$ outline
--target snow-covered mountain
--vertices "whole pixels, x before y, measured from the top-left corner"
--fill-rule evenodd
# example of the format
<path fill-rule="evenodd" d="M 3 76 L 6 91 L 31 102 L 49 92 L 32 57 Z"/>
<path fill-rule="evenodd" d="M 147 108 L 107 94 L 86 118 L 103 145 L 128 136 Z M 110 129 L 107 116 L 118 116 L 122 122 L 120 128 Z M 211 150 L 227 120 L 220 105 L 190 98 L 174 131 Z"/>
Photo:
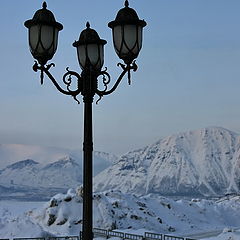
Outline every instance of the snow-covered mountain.
<path fill-rule="evenodd" d="M 113 189 L 117 189 L 123 192 L 133 193 L 141 195 L 152 193 L 158 193 L 164 195 L 221 195 L 230 192 L 240 192 L 240 135 L 220 127 L 210 127 L 204 129 L 182 133 L 167 137 L 151 145 L 141 149 L 130 152 L 122 156 L 119 161 L 105 170 L 95 177 L 95 190 L 100 191 Z"/>
<path fill-rule="evenodd" d="M 46 147 L 35 145 L 11 144 L 0 144 L 0 170 L 7 166 L 16 162 L 21 161 L 27 159 L 32 159 L 37 162 L 45 164 L 51 163 L 56 161 L 67 156 L 71 156 L 74 159 L 78 161 L 81 166 L 82 159 L 82 150 L 72 150 L 63 148 L 51 147 Z M 104 167 L 116 161 L 118 158 L 115 154 L 107 153 L 98 151 L 94 151 L 94 159 L 97 166 L 103 165 Z"/>
<path fill-rule="evenodd" d="M 26 159 L 34 159 L 34 161 L 36 161 L 40 163 L 48 163 L 52 162 L 71 154 L 71 151 L 67 149 L 52 147 L 46 147 L 35 145 L 13 144 L 0 144 L 0 169 L 2 169 L 7 166 L 16 162 Z"/>
<path fill-rule="evenodd" d="M 46 199 L 59 192 L 64 192 L 69 188 L 76 187 L 82 183 L 82 152 L 78 150 L 71 150 L 46 147 L 10 144 L 11 145 L 0 145 L 0 160 L 2 163 L 3 169 L 0 168 L 0 199 L 12 198 L 31 199 L 43 198 Z M 96 174 L 103 170 L 112 164 L 112 162 L 116 161 L 117 157 L 112 154 L 101 152 L 94 152 L 94 174 Z M 17 161 L 13 159 L 20 159 L 21 157 L 26 160 Z"/>
<path fill-rule="evenodd" d="M 29 159 L 25 160 L 12 164 L 1 170 L 0 175 L 0 184 L 6 187 L 15 187 L 19 186 L 41 188 L 47 188 L 51 187 L 58 188 L 62 188 L 66 189 L 73 186 L 78 186 L 81 182 L 81 173 L 79 164 L 76 161 L 69 157 L 66 157 L 53 163 L 47 164 L 41 164 L 33 160 Z"/>

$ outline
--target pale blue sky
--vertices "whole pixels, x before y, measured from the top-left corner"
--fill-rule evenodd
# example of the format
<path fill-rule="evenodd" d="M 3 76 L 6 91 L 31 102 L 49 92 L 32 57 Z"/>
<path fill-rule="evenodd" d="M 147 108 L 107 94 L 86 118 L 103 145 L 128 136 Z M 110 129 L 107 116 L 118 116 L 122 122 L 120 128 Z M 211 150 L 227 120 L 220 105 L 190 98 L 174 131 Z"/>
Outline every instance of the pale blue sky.
<path fill-rule="evenodd" d="M 120 154 L 151 143 L 162 137 L 178 132 L 210 126 L 221 126 L 240 133 L 240 13 L 240 0 L 129 0 L 130 4 L 138 13 L 140 18 L 145 20 L 148 24 L 144 31 L 144 37 L 143 48 L 137 60 L 140 69 L 132 75 L 133 84 L 128 87 L 126 78 L 115 93 L 102 99 L 98 105 L 94 105 L 94 137 L 95 149 Z M 71 148 L 82 148 L 83 105 L 77 105 L 72 98 L 59 93 L 45 77 L 45 84 L 40 87 L 39 74 L 32 71 L 33 59 L 28 49 L 27 36 L 27 30 L 23 25 L 24 21 L 31 18 L 36 10 L 40 9 L 43 1 L 35 0 L 1 0 L 0 17 L 0 25 L 1 29 L 0 46 L 1 57 L 0 62 L 1 70 L 0 79 L 1 83 L 0 92 L 0 143 L 40 144 L 46 146 L 57 146 Z M 72 43 L 78 39 L 80 33 L 85 27 L 86 21 L 90 21 L 91 27 L 98 31 L 99 35 L 108 42 L 105 48 L 105 63 L 114 81 L 120 72 L 116 65 L 119 61 L 113 49 L 111 31 L 107 26 L 108 22 L 114 19 L 118 10 L 123 7 L 124 0 L 90 0 L 86 1 L 72 0 L 47 0 L 48 8 L 54 12 L 56 19 L 64 25 L 64 29 L 60 32 L 58 50 L 53 60 L 57 65 L 53 72 L 59 82 L 66 66 L 73 70 L 80 71 Z"/>

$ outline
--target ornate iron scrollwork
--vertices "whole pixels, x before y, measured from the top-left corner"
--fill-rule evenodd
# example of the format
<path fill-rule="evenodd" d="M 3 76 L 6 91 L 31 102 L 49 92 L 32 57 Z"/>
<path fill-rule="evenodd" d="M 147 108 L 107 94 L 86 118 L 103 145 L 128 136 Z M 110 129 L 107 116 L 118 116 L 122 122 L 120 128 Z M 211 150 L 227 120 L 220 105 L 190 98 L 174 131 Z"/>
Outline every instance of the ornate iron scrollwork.
<path fill-rule="evenodd" d="M 77 99 L 77 95 L 82 92 L 82 78 L 77 72 L 71 71 L 67 67 L 66 70 L 67 71 L 63 76 L 63 83 L 67 86 L 67 90 L 63 89 L 57 82 L 53 76 L 49 71 L 50 68 L 56 64 L 52 63 L 45 66 L 38 64 L 35 60 L 35 64 L 33 65 L 33 69 L 36 73 L 39 69 L 41 71 L 40 76 L 41 84 L 43 84 L 44 73 L 46 74 L 58 90 L 62 93 L 66 95 L 70 95 L 71 96 L 76 100 L 79 105 L 80 103 L 81 102 Z M 72 83 L 72 76 L 76 77 L 77 81 L 77 87 L 75 90 L 71 90 L 70 88 Z"/>
<path fill-rule="evenodd" d="M 127 64 L 127 65 L 120 63 L 117 64 L 118 67 L 119 65 L 122 69 L 123 70 L 119 77 L 113 86 L 109 91 L 107 88 L 107 87 L 110 82 L 110 76 L 106 71 L 106 70 L 100 73 L 99 75 L 103 75 L 103 77 L 108 76 L 108 82 L 105 78 L 105 88 L 104 90 L 100 90 L 96 89 L 96 93 L 99 97 L 98 101 L 97 99 L 97 103 L 99 102 L 104 95 L 108 95 L 115 91 L 118 86 L 122 80 L 126 73 L 128 73 L 128 83 L 131 84 L 131 70 L 135 71 L 133 72 L 137 71 L 137 67 L 138 68 L 134 60 L 132 64 Z M 104 82 L 104 79 L 103 80 Z"/>
<path fill-rule="evenodd" d="M 125 65 L 121 63 L 118 63 L 117 66 L 119 66 L 124 70 L 128 69 L 127 70 L 128 74 L 128 84 L 131 85 L 131 71 L 132 69 L 135 73 L 137 71 L 138 67 L 136 63 L 136 61 L 133 61 L 131 64 Z"/>
<path fill-rule="evenodd" d="M 99 93 L 103 93 L 107 91 L 108 90 L 108 86 L 111 81 L 111 77 L 109 73 L 107 71 L 107 67 L 105 67 L 105 69 L 99 73 L 98 77 L 101 76 L 102 76 L 102 84 L 104 89 L 102 90 L 96 89 L 96 93 L 99 97 L 99 98 L 96 102 L 97 105 L 98 103 L 102 98 L 102 96 L 105 94 L 101 94 Z M 98 83 L 97 86 L 98 88 Z"/>
<path fill-rule="evenodd" d="M 33 69 L 36 73 L 39 69 L 40 71 L 40 76 L 41 84 L 43 84 L 44 73 L 46 74 L 58 90 L 63 94 L 72 96 L 77 102 L 79 105 L 80 101 L 76 98 L 79 94 L 84 92 L 83 86 L 84 86 L 83 82 L 85 81 L 84 76 L 79 75 L 77 72 L 69 70 L 68 66 L 66 69 L 66 73 L 63 75 L 62 80 L 63 82 L 66 86 L 66 90 L 61 87 L 57 82 L 53 76 L 49 71 L 50 68 L 55 66 L 56 65 L 52 63 L 45 66 L 38 64 L 36 60 L 33 66 Z M 97 103 L 101 100 L 104 95 L 108 95 L 115 91 L 125 75 L 127 74 L 128 78 L 128 82 L 130 86 L 131 82 L 131 70 L 136 71 L 138 67 L 137 66 L 135 62 L 134 60 L 131 64 L 125 64 L 119 63 L 116 65 L 122 68 L 122 72 L 110 90 L 108 87 L 111 81 L 111 77 L 106 68 L 97 75 L 96 83 L 98 83 L 98 78 L 102 76 L 102 81 L 101 85 L 103 86 L 103 89 L 98 89 L 98 84 L 96 84 L 96 86 L 94 90 L 94 94 L 98 94 L 99 98 L 96 102 Z M 76 89 L 72 90 L 73 78 L 73 76 L 76 80 Z"/>
<path fill-rule="evenodd" d="M 67 67 L 66 70 L 67 72 L 63 75 L 63 79 L 62 79 L 64 84 L 67 86 L 67 89 L 70 94 L 74 99 L 75 100 L 76 100 L 79 105 L 80 103 L 81 102 L 77 99 L 77 95 L 81 92 L 82 88 L 82 81 L 83 81 L 81 76 L 76 72 L 72 71 L 69 70 L 69 67 Z M 71 88 L 70 88 L 72 84 L 72 76 L 76 77 L 77 81 L 77 90 L 71 90 Z"/>

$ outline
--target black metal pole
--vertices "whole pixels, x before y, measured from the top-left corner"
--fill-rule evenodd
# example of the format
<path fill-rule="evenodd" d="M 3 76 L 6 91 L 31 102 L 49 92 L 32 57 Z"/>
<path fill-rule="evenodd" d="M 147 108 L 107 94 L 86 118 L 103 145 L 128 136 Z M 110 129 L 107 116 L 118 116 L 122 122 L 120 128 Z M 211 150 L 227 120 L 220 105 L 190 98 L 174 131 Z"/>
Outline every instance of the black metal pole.
<path fill-rule="evenodd" d="M 92 154 L 93 150 L 92 131 L 92 99 L 90 98 L 85 97 L 84 102 L 84 132 L 83 153 L 83 207 L 83 240 L 92 240 Z"/>
<path fill-rule="evenodd" d="M 92 109 L 93 97 L 94 95 L 92 89 L 92 81 L 94 80 L 91 76 L 91 71 L 84 74 L 83 94 L 84 108 L 84 131 L 83 154 L 83 230 L 82 228 L 83 234 L 83 240 L 92 240 L 93 238 L 92 230 L 93 224 L 93 217 L 92 196 L 92 189 L 93 166 L 92 162 L 93 162 L 93 141 L 92 118 Z"/>

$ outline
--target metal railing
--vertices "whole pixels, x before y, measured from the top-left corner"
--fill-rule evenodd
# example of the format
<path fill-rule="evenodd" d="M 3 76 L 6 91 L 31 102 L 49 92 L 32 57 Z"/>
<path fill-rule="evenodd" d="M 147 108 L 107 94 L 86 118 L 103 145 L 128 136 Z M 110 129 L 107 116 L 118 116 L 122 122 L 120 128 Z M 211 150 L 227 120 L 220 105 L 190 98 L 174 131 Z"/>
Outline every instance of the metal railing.
<path fill-rule="evenodd" d="M 140 235 L 127 233 L 115 231 L 112 231 L 99 228 L 93 228 L 93 236 L 96 237 L 102 237 L 107 239 L 113 237 L 125 240 L 195 240 L 195 239 L 180 237 L 168 235 L 153 233 L 149 232 L 145 232 L 144 235 Z M 54 237 L 50 237 L 40 238 L 42 237 L 36 238 L 13 238 L 13 240 L 83 240 L 82 233 L 81 231 L 79 236 L 72 236 Z M 0 239 L 1 240 L 10 240 L 8 239 Z"/>
<path fill-rule="evenodd" d="M 144 236 L 146 240 L 163 240 L 163 235 L 162 234 L 158 234 L 149 232 L 145 232 L 145 235 Z"/>
<path fill-rule="evenodd" d="M 63 236 L 61 237 L 47 237 L 43 238 L 45 237 L 33 238 L 13 238 L 13 240 L 80 240 L 79 236 Z M 10 240 L 8 239 L 0 239 L 1 240 Z"/>
<path fill-rule="evenodd" d="M 184 238 L 183 237 L 179 237 L 168 235 L 164 235 L 164 240 L 184 240 Z"/>
<path fill-rule="evenodd" d="M 13 240 L 45 240 L 45 238 L 40 237 L 38 238 L 13 238 Z"/>
<path fill-rule="evenodd" d="M 104 237 L 108 236 L 108 231 L 107 230 L 98 228 L 94 228 L 93 231 L 93 236 L 96 237 Z"/>
<path fill-rule="evenodd" d="M 112 231 L 108 231 L 108 237 L 117 237 L 121 239 L 124 239 L 124 233 L 122 232 Z"/>
<path fill-rule="evenodd" d="M 124 239 L 138 240 L 142 240 L 145 238 L 141 235 L 139 235 L 133 234 L 125 233 Z"/>
<path fill-rule="evenodd" d="M 134 234 L 126 233 L 114 231 L 106 230 L 98 228 L 94 228 L 93 231 L 94 236 L 103 237 L 107 239 L 113 237 L 118 237 L 119 239 L 128 240 L 196 240 L 194 239 L 193 239 L 181 237 L 169 235 L 159 234 L 155 233 L 147 232 L 146 231 L 144 235 L 140 235 Z M 82 240 L 81 237 L 80 240 Z"/>
<path fill-rule="evenodd" d="M 79 237 L 77 236 L 65 236 L 61 237 L 47 237 L 46 240 L 79 240 Z"/>
<path fill-rule="evenodd" d="M 40 237 L 38 238 L 13 238 L 13 240 L 45 240 L 45 238 Z"/>

